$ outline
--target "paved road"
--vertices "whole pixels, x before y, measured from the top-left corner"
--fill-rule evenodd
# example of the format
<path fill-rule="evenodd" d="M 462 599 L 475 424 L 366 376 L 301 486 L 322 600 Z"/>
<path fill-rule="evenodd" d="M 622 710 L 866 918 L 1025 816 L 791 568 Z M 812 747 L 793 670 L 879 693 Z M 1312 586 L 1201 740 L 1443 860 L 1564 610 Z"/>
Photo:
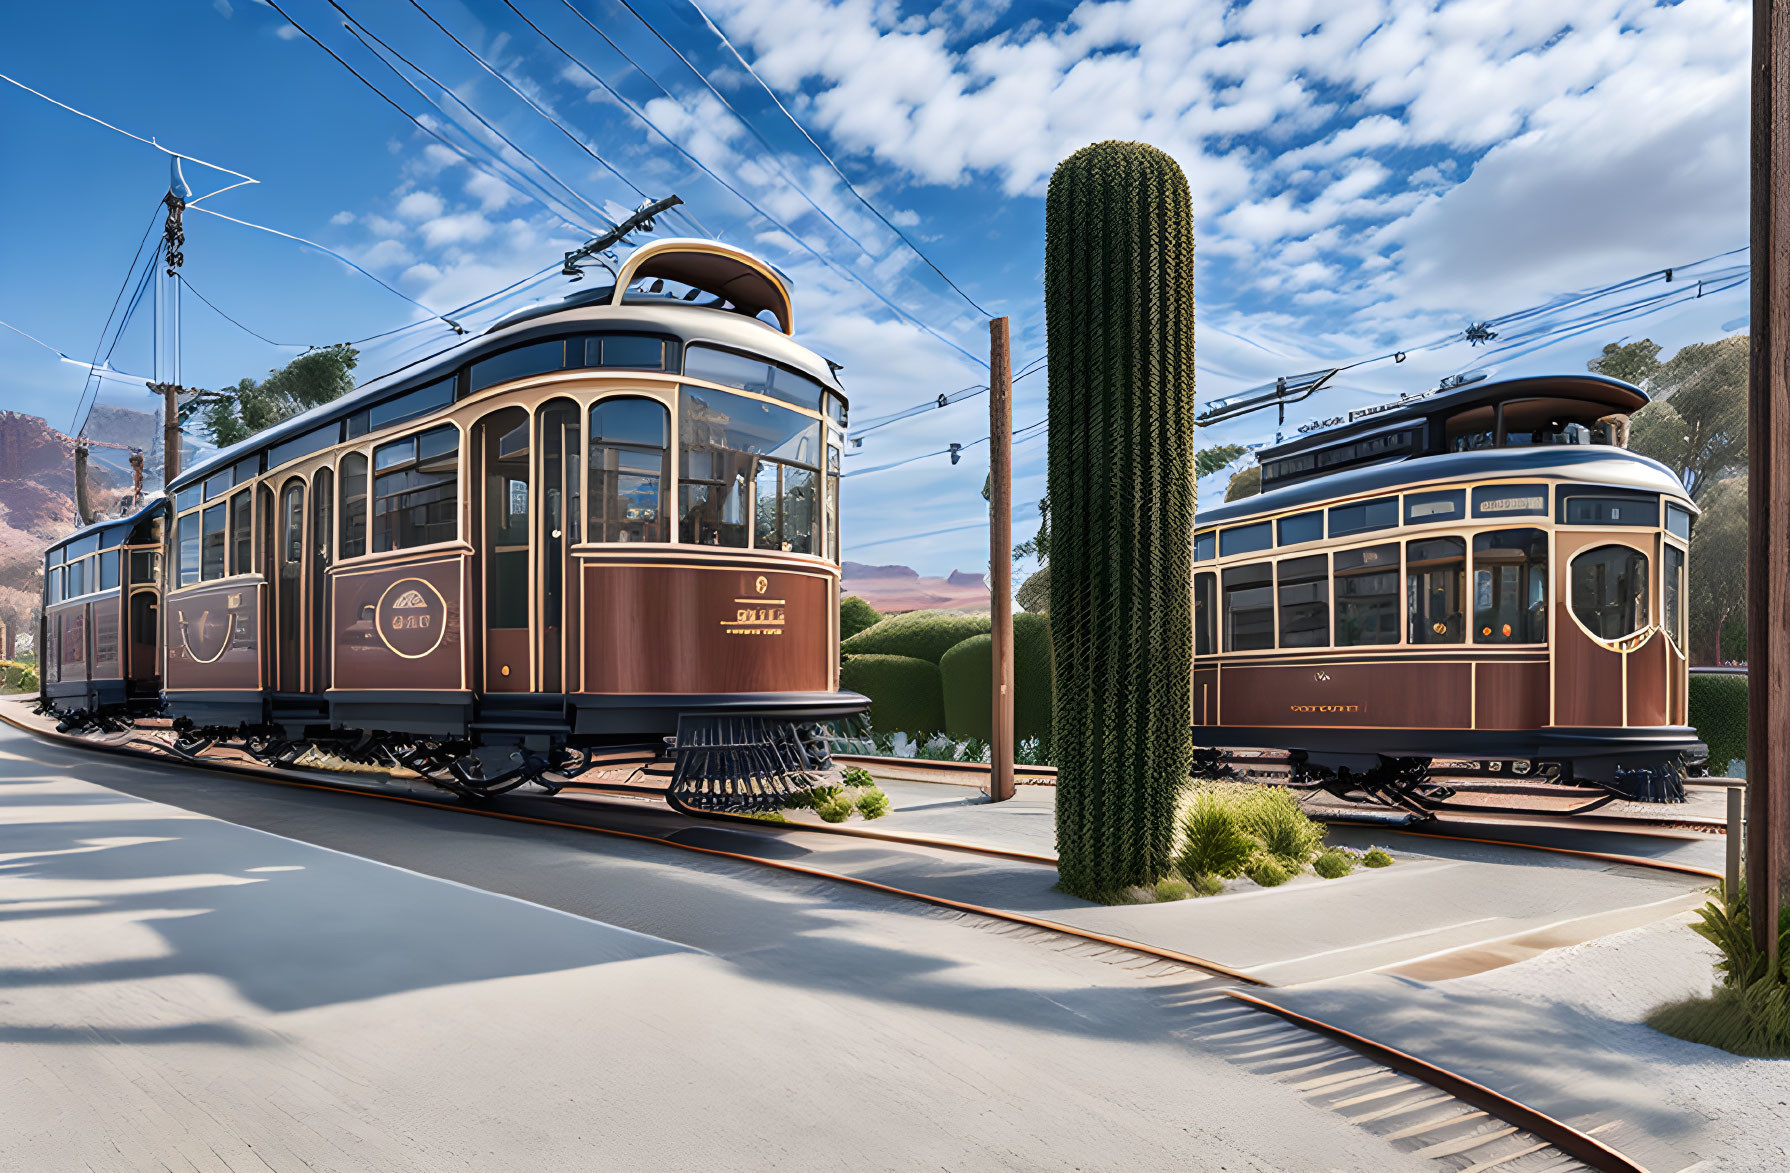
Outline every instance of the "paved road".
<path fill-rule="evenodd" d="M 1006 934 L 905 901 L 665 848 L 349 796 L 295 790 L 96 757 L 0 728 L 0 1167 L 39 1170 L 979 1169 L 1402 1170 L 1424 1165 L 1277 1082 L 1245 1073 L 1205 1040 L 1192 1002 L 1214 986 L 1185 977 L 1146 978 L 1030 933 Z"/>

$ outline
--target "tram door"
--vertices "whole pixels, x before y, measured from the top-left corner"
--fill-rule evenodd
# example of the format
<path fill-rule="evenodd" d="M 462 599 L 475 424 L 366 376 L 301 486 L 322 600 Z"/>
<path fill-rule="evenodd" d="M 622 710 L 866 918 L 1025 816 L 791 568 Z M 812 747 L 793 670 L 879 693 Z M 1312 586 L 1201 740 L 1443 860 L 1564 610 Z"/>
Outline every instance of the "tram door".
<path fill-rule="evenodd" d="M 530 559 L 533 507 L 529 413 L 519 407 L 507 407 L 485 417 L 479 424 L 478 447 L 482 472 L 479 508 L 480 552 L 483 563 L 484 656 L 482 673 L 485 692 L 531 692 L 531 590 Z"/>
<path fill-rule="evenodd" d="M 580 409 L 573 401 L 561 399 L 550 402 L 539 411 L 537 429 L 540 439 L 538 532 L 541 553 L 539 606 L 542 679 L 540 691 L 547 693 L 575 692 L 577 631 L 570 629 L 577 612 L 570 599 L 576 585 L 570 550 L 578 541 L 581 512 L 580 475 Z"/>
<path fill-rule="evenodd" d="M 333 472 L 323 468 L 314 475 L 312 489 L 312 516 L 309 534 L 309 566 L 306 576 L 310 605 L 308 609 L 310 620 L 310 691 L 321 693 L 330 686 L 329 669 L 331 656 L 330 639 L 331 626 L 328 620 L 329 596 L 328 568 L 331 564 L 331 536 L 333 532 Z"/>
<path fill-rule="evenodd" d="M 276 692 L 296 693 L 302 690 L 301 677 L 303 591 L 303 566 L 305 554 L 305 484 L 295 477 L 286 483 L 280 494 L 275 525 L 274 560 L 275 572 Z"/>

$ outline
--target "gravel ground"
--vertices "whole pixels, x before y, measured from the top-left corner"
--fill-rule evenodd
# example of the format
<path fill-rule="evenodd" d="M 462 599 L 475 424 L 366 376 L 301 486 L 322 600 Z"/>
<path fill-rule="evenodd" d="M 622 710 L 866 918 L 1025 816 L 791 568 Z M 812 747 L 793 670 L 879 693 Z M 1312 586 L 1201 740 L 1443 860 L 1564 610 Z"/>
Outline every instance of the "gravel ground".
<path fill-rule="evenodd" d="M 1697 1173 L 1752 1173 L 1790 1168 L 1790 1061 L 1742 1058 L 1663 1035 L 1644 1025 L 1646 1015 L 1663 1003 L 1706 993 L 1712 988 L 1715 948 L 1691 931 L 1689 915 L 1552 952 L 1524 962 L 1442 984 L 1447 991 L 1513 998 L 1536 1006 L 1572 1010 L 1605 1021 L 1609 1047 L 1658 1071 L 1657 1093 L 1664 1103 L 1706 1123 L 1680 1145 L 1707 1162 Z"/>

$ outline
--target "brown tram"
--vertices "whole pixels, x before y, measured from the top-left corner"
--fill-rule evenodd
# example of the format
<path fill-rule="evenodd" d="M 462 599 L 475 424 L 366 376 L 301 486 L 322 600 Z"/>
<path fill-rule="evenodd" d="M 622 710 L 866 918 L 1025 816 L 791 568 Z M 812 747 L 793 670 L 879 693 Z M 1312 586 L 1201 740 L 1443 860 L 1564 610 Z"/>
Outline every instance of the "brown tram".
<path fill-rule="evenodd" d="M 483 796 L 534 780 L 551 789 L 595 763 L 670 757 L 672 801 L 713 810 L 777 805 L 831 765 L 819 723 L 865 711 L 867 699 L 838 687 L 839 470 L 848 406 L 831 364 L 793 341 L 789 287 L 777 270 L 746 252 L 716 242 L 664 240 L 633 252 L 610 285 L 517 313 L 445 355 L 368 384 L 195 465 L 135 517 L 90 526 L 47 551 L 42 700 L 72 727 L 156 712 L 174 719 L 187 753 L 229 739 L 269 762 L 292 762 L 310 748 L 406 765 L 459 793 Z"/>
<path fill-rule="evenodd" d="M 1199 513 L 1195 539 L 1194 736 L 1210 768 L 1244 770 L 1417 814 L 1476 805 L 1436 777 L 1445 771 L 1550 810 L 1585 811 L 1618 797 L 1651 802 L 1683 801 L 1682 778 L 1700 767 L 1707 750 L 1687 724 L 1686 559 L 1695 506 L 1670 470 L 1625 448 L 1629 417 L 1648 397 L 1631 385 L 1591 374 L 1462 383 L 1306 428 L 1306 434 L 1261 451 L 1262 493 Z"/>

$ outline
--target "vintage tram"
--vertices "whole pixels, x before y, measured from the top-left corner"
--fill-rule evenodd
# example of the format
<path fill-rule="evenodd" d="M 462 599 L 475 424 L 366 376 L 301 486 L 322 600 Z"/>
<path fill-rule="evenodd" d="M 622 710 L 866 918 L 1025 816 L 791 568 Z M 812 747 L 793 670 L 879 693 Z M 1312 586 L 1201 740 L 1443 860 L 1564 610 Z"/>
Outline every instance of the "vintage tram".
<path fill-rule="evenodd" d="M 747 252 L 711 241 L 663 240 L 635 250 L 609 285 L 516 313 L 449 352 L 288 420 L 187 470 L 136 516 L 87 527 L 47 552 L 42 699 L 71 725 L 157 713 L 175 719 L 187 753 L 228 738 L 265 760 L 290 763 L 311 747 L 405 764 L 461 794 L 489 794 L 533 780 L 551 788 L 594 763 L 660 756 L 671 763 L 670 798 L 697 809 L 748 809 L 779 804 L 831 765 L 819 723 L 864 711 L 868 700 L 838 686 L 839 468 L 848 404 L 830 363 L 793 341 L 789 287 L 780 272 Z"/>
<path fill-rule="evenodd" d="M 1318 426 L 1261 452 L 1262 492 L 1199 513 L 1195 537 L 1194 738 L 1209 768 L 1240 770 L 1415 814 L 1482 804 L 1441 779 L 1445 770 L 1560 811 L 1588 810 L 1617 797 L 1654 802 L 1683 801 L 1682 779 L 1707 752 L 1687 723 L 1686 559 L 1695 506 L 1670 470 L 1625 448 L 1629 416 L 1648 401 L 1638 387 L 1590 374 L 1462 382 Z"/>

